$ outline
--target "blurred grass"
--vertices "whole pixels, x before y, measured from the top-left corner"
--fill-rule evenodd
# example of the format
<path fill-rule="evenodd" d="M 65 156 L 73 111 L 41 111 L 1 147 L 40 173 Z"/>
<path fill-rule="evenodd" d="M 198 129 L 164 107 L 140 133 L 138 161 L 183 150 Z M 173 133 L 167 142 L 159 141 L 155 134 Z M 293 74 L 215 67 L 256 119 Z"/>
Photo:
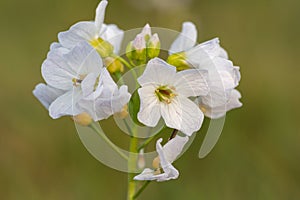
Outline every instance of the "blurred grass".
<path fill-rule="evenodd" d="M 198 135 L 191 149 L 175 164 L 181 173 L 180 179 L 164 183 L 152 183 L 142 195 L 140 199 L 223 199 L 275 200 L 284 199 L 295 200 L 300 198 L 300 149 L 299 106 L 300 94 L 297 88 L 300 84 L 299 74 L 300 30 L 299 21 L 300 15 L 299 10 L 300 2 L 295 0 L 262 0 L 244 1 L 230 0 L 192 1 L 189 7 L 178 7 L 174 10 L 161 10 L 154 6 L 141 10 L 132 1 L 116 0 L 110 2 L 106 15 L 106 23 L 116 23 L 125 30 L 142 26 L 149 21 L 151 25 L 180 30 L 182 21 L 191 20 L 197 24 L 199 32 L 199 42 L 218 36 L 234 62 L 241 66 L 242 80 L 239 88 L 243 95 L 244 108 L 229 112 L 221 139 L 211 154 L 203 160 L 198 160 L 197 155 L 203 135 Z M 96 161 L 84 148 L 77 135 L 72 122 L 67 118 L 52 121 L 43 108 L 33 96 L 31 92 L 35 85 L 43 80 L 40 74 L 40 66 L 47 53 L 49 44 L 56 39 L 56 34 L 60 31 L 65 30 L 76 21 L 93 19 L 97 1 L 61 0 L 28 1 L 2 0 L 0 6 L 1 37 L 0 60 L 2 76 L 0 80 L 1 93 L 0 104 L 2 113 L 0 117 L 0 199 L 14 199 L 124 199 L 126 192 L 126 174 L 111 169 Z"/>

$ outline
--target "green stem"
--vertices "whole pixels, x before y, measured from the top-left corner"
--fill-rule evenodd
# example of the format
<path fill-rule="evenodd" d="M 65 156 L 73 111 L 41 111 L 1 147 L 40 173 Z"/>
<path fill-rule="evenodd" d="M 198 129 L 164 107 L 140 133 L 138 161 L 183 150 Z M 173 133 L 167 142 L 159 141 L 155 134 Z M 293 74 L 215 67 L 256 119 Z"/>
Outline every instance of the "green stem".
<path fill-rule="evenodd" d="M 116 55 L 113 55 L 111 56 L 117 59 L 125 65 L 128 69 L 132 69 L 133 68 L 126 60 L 121 57 Z"/>
<path fill-rule="evenodd" d="M 133 197 L 133 199 L 136 199 L 145 189 L 151 182 L 152 181 L 146 181 L 142 186 L 136 193 Z"/>
<path fill-rule="evenodd" d="M 141 144 L 138 148 L 138 152 L 150 143 L 160 135 L 160 133 L 161 133 L 168 127 L 164 126 L 161 130 L 151 137 L 150 137 Z"/>
<path fill-rule="evenodd" d="M 113 142 L 111 142 L 109 138 L 103 133 L 99 130 L 95 123 L 93 123 L 88 126 L 93 129 L 105 142 L 113 148 L 116 152 L 117 153 L 123 158 L 126 160 L 128 160 L 128 156 L 123 153 Z"/>
<path fill-rule="evenodd" d="M 133 134 L 130 140 L 130 153 L 128 163 L 128 170 L 130 171 L 136 168 L 137 159 L 137 155 L 138 151 L 137 152 L 138 143 L 138 139 L 136 136 L 135 138 L 136 132 L 135 126 L 134 129 L 132 132 Z M 132 200 L 134 199 L 134 195 L 136 190 L 136 181 L 133 180 L 133 179 L 135 175 L 134 173 L 128 173 L 128 193 L 127 200 Z"/>

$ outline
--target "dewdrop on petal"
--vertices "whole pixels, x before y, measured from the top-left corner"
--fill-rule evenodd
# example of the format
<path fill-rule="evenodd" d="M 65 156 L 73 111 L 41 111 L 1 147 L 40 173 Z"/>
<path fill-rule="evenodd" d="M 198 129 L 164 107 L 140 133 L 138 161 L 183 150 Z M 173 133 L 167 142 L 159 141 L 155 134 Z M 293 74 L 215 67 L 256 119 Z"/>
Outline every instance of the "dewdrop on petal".
<path fill-rule="evenodd" d="M 74 121 L 75 122 L 80 125 L 83 126 L 87 126 L 91 124 L 93 120 L 92 119 L 92 118 L 88 113 L 84 112 L 82 113 L 77 115 L 72 117 L 72 118 Z"/>

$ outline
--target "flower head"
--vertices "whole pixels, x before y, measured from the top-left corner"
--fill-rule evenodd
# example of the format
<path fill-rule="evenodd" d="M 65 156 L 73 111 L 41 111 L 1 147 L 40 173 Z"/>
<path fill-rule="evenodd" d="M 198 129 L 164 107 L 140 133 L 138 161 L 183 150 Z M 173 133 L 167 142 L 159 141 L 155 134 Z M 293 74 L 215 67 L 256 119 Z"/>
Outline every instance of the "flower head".
<path fill-rule="evenodd" d="M 194 132 L 200 129 L 203 119 L 203 115 L 197 105 L 187 98 L 193 96 L 202 96 L 207 94 L 208 90 L 205 79 L 206 73 L 204 71 L 193 69 L 182 71 L 177 73 L 175 67 L 170 65 L 158 58 L 155 58 L 149 61 L 142 76 L 137 79 L 141 87 L 138 91 L 140 97 L 141 105 L 138 114 L 138 120 L 148 126 L 154 127 L 162 116 L 167 126 L 181 131 L 187 135 L 190 135 Z"/>
<path fill-rule="evenodd" d="M 107 70 L 103 67 L 102 60 L 97 52 L 86 42 L 80 42 L 73 49 L 63 55 L 60 48 L 52 49 L 48 54 L 47 58 L 42 65 L 42 74 L 47 84 L 48 85 L 39 84 L 33 92 L 35 95 L 49 111 L 50 116 L 55 119 L 65 115 L 75 116 L 85 112 L 91 116 L 96 121 L 106 118 L 115 113 L 121 111 L 124 105 L 129 101 L 130 95 L 127 91 L 127 86 L 123 86 L 119 89 L 110 76 Z M 89 109 L 91 105 L 94 109 Z"/>
<path fill-rule="evenodd" d="M 142 173 L 134 177 L 134 180 L 141 180 L 139 181 L 148 180 L 155 180 L 159 182 L 166 181 L 173 179 L 177 179 L 179 175 L 178 171 L 172 164 L 176 159 L 181 152 L 182 152 L 183 148 L 188 141 L 188 137 L 187 136 L 185 137 L 177 136 L 168 142 L 163 146 L 161 145 L 162 139 L 159 139 L 156 144 L 156 150 L 159 156 L 155 158 L 153 162 L 153 169 L 148 168 L 144 169 Z"/>

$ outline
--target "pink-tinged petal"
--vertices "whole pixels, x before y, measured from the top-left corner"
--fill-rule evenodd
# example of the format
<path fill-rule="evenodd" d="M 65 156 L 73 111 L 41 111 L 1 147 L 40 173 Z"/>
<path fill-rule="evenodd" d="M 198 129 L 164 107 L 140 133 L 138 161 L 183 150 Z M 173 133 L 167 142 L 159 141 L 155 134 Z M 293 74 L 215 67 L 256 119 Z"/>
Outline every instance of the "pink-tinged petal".
<path fill-rule="evenodd" d="M 209 90 L 207 80 L 208 73 L 204 70 L 192 69 L 187 70 L 181 71 L 176 74 L 176 81 L 172 85 L 176 88 L 176 92 L 186 97 L 195 96 L 204 96 L 208 94 Z"/>
<path fill-rule="evenodd" d="M 76 89 L 67 92 L 59 97 L 53 102 L 52 103 L 49 108 L 49 115 L 54 119 L 56 119 L 62 116 L 68 115 L 73 116 L 81 113 L 81 112 L 76 105 L 78 101 L 81 97 L 81 93 L 80 90 Z"/>
<path fill-rule="evenodd" d="M 147 84 L 153 84 L 153 83 L 162 85 L 166 85 L 172 83 L 176 80 L 176 69 L 175 67 L 168 64 L 166 62 L 159 58 L 154 58 L 149 61 L 143 74 L 143 75 L 138 78 L 138 81 L 141 86 L 143 86 Z"/>
<path fill-rule="evenodd" d="M 172 44 L 169 51 L 169 54 L 177 53 L 180 52 L 185 51 L 195 46 L 197 38 L 197 30 L 195 25 L 191 22 L 184 22 L 182 26 L 182 31 Z"/>
<path fill-rule="evenodd" d="M 156 126 L 161 116 L 159 103 L 158 99 L 155 95 L 155 88 L 153 85 L 149 85 L 138 89 L 138 91 L 140 98 L 140 109 L 137 116 L 139 121 L 144 124 L 148 126 L 152 127 Z"/>
<path fill-rule="evenodd" d="M 65 91 L 54 88 L 50 86 L 46 85 L 42 83 L 41 83 L 37 85 L 33 91 L 34 96 L 39 100 L 46 109 L 48 109 L 50 105 L 54 100 L 60 96 L 65 93 Z"/>
<path fill-rule="evenodd" d="M 95 24 L 96 29 L 97 33 L 99 33 L 102 27 L 103 21 L 104 23 L 105 10 L 108 3 L 106 0 L 102 0 L 98 5 L 96 9 Z"/>
<path fill-rule="evenodd" d="M 71 49 L 75 46 L 80 42 L 84 41 L 89 42 L 97 37 L 98 35 L 95 24 L 94 22 L 84 21 L 74 24 L 68 31 L 61 32 L 58 34 L 58 38 L 59 42 L 63 47 Z"/>
<path fill-rule="evenodd" d="M 163 103 L 159 104 L 161 105 L 161 114 L 165 122 L 168 127 L 173 128 L 179 130 L 188 136 L 190 136 L 195 132 L 199 130 L 202 124 L 204 117 L 203 113 L 202 113 L 197 105 L 186 97 L 181 97 L 180 95 L 174 98 L 173 98 L 171 103 L 169 104 Z"/>

